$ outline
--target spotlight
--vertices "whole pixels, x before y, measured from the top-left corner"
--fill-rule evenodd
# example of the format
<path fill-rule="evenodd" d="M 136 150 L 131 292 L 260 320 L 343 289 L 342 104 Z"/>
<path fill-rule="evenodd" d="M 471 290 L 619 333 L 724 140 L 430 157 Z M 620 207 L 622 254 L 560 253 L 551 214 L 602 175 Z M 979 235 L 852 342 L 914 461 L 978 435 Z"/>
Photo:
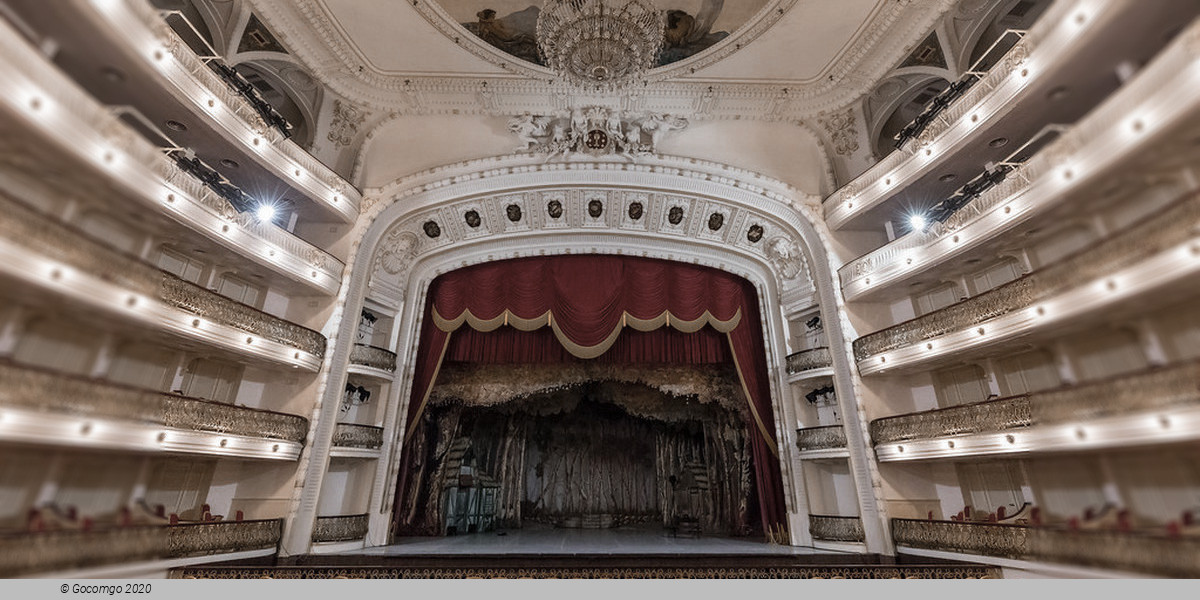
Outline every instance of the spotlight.
<path fill-rule="evenodd" d="M 277 211 L 274 205 L 268 204 L 260 204 L 256 210 L 256 217 L 259 222 L 272 222 L 276 215 Z"/>
<path fill-rule="evenodd" d="M 925 216 L 919 214 L 909 215 L 909 223 L 913 231 L 923 231 L 928 223 Z"/>

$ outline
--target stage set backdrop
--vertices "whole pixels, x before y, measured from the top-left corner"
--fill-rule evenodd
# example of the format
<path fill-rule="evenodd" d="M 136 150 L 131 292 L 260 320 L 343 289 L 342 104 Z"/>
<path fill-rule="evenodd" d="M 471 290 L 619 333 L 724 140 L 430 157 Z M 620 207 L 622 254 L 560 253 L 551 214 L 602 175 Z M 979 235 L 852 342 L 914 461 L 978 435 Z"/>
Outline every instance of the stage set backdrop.
<path fill-rule="evenodd" d="M 516 525 L 545 509 L 557 527 L 606 527 L 661 518 L 663 526 L 738 534 L 761 528 L 769 540 L 787 543 L 786 516 L 757 293 L 749 281 L 717 269 L 649 258 L 597 255 L 569 255 L 497 261 L 460 269 L 435 278 L 427 294 L 403 442 L 393 524 L 395 535 L 450 534 Z M 472 392 L 472 384 L 508 376 L 513 390 L 535 390 L 555 376 L 562 377 L 549 393 L 504 394 Z M 547 501 L 555 493 L 554 474 L 574 473 L 572 498 Z M 585 447 L 566 458 L 549 456 L 565 444 Z M 696 487 L 706 490 L 702 501 L 696 501 Z M 756 503 L 758 515 L 745 514 Z"/>

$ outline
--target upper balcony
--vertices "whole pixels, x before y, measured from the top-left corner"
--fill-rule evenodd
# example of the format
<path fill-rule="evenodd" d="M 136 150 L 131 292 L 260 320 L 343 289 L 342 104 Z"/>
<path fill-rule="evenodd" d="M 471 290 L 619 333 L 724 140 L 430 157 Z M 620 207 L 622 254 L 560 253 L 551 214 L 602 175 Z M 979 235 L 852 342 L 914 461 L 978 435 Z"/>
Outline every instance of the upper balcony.
<path fill-rule="evenodd" d="M 22 302 L 42 302 L 49 307 L 65 303 L 78 314 L 91 315 L 98 325 L 109 325 L 112 320 L 124 327 L 141 327 L 151 335 L 161 335 L 227 352 L 242 360 L 250 359 L 272 365 L 318 371 L 325 353 L 326 340 L 320 333 L 283 320 L 185 281 L 90 239 L 82 232 L 48 218 L 21 203 L 0 196 L 0 279 L 7 281 L 0 291 Z M 96 320 L 97 312 L 107 318 Z"/>
<path fill-rule="evenodd" d="M 978 455 L 996 455 L 1051 451 L 1075 451 L 1100 448 L 1188 441 L 1200 437 L 1200 392 L 1195 385 L 1200 379 L 1200 363 L 1192 362 L 1165 368 L 1157 368 L 1082 385 L 879 419 L 870 423 L 871 435 L 879 461 L 890 461 L 955 458 Z"/>
<path fill-rule="evenodd" d="M 0 361 L 0 407 L 4 413 L 0 423 L 0 440 L 31 444 L 145 452 L 163 452 L 274 460 L 295 460 L 299 455 L 308 430 L 308 420 L 299 416 L 237 406 L 137 388 Z"/>
<path fill-rule="evenodd" d="M 362 194 L 330 169 L 319 162 L 267 120 L 245 94 L 205 62 L 216 58 L 199 56 L 172 30 L 161 13 L 144 0 L 91 1 L 80 0 L 46 3 L 39 0 L 13 0 L 8 3 L 19 20 L 40 37 L 53 40 L 56 47 L 55 64 L 102 102 L 109 105 L 133 106 L 155 124 L 177 123 L 172 136 L 177 144 L 195 150 L 208 164 L 219 165 L 223 159 L 230 161 L 222 174 L 241 189 L 253 190 L 266 201 L 290 200 L 302 221 L 352 223 L 357 217 Z"/>
<path fill-rule="evenodd" d="M 960 264 L 996 256 L 1010 239 L 1033 227 L 1033 222 L 1085 202 L 1091 210 L 1111 182 L 1139 169 L 1158 169 L 1178 161 L 1177 141 L 1188 145 L 1196 134 L 1195 118 L 1200 111 L 1200 97 L 1194 92 L 1200 85 L 1200 51 L 1194 41 L 1200 32 L 1200 21 L 1194 23 L 1129 83 L 1059 137 L 1009 173 L 1002 182 L 979 195 L 940 222 L 931 223 L 927 230 L 912 232 L 843 266 L 838 272 L 847 300 L 874 301 L 912 292 L 911 281 L 937 269 L 943 281 Z"/>
<path fill-rule="evenodd" d="M 1020 338 L 1028 343 L 1040 335 L 1053 335 L 1055 328 L 1070 325 L 1102 311 L 1109 320 L 1131 311 L 1142 313 L 1158 305 L 1194 295 L 1195 277 L 1200 271 L 1200 239 L 1194 223 L 1200 222 L 1200 194 L 1193 192 L 1140 222 L 1088 248 L 1026 276 L 953 305 L 856 339 L 853 346 L 861 375 L 869 375 L 889 370 L 916 368 L 947 356 L 965 357 L 964 353 L 979 352 Z"/>
<path fill-rule="evenodd" d="M 797 446 L 801 458 L 808 459 L 848 457 L 848 447 L 843 424 L 809 427 L 797 429 Z"/>
<path fill-rule="evenodd" d="M 12 117 L 1 124 L 0 146 L 7 152 L 8 171 L 3 183 L 11 194 L 48 196 L 46 204 L 66 198 L 77 198 L 105 212 L 119 215 L 164 235 L 182 247 L 201 247 L 213 258 L 240 265 L 245 275 L 269 280 L 282 291 L 310 295 L 315 291 L 333 295 L 340 285 L 344 265 L 328 253 L 273 224 L 259 222 L 248 213 L 239 213 L 230 202 L 178 165 L 157 146 L 137 133 L 116 111 L 100 104 L 27 43 L 10 25 L 0 19 L 0 77 L 11 92 L 0 97 L 0 111 Z M 60 174 L 71 173 L 69 183 Z"/>
<path fill-rule="evenodd" d="M 986 163 L 997 163 L 1049 123 L 1074 123 L 1120 86 L 1120 79 L 1114 74 L 1119 64 L 1146 64 L 1180 28 L 1200 14 L 1196 3 L 1183 0 L 1156 3 L 1155 10 L 1144 10 L 1135 2 L 1057 1 L 991 70 L 928 125 L 918 138 L 889 155 L 824 201 L 826 220 L 833 229 L 884 230 L 884 223 L 905 220 L 904 211 L 932 206 L 931 199 L 949 198 L 967 177 L 980 172 Z"/>

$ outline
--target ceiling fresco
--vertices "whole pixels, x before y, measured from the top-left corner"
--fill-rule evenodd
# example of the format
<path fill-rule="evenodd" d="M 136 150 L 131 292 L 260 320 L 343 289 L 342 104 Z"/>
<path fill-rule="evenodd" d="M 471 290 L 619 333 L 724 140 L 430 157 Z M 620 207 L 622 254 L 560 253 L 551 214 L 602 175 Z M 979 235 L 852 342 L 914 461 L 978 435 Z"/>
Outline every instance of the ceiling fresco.
<path fill-rule="evenodd" d="M 770 0 L 736 0 L 728 3 L 723 0 L 657 0 L 654 5 L 665 13 L 664 45 L 656 66 L 663 66 L 697 54 L 726 38 L 757 14 Z M 535 40 L 536 22 L 543 2 L 536 0 L 441 0 L 440 5 L 447 14 L 470 32 L 492 45 L 518 58 L 534 64 L 543 65 Z"/>

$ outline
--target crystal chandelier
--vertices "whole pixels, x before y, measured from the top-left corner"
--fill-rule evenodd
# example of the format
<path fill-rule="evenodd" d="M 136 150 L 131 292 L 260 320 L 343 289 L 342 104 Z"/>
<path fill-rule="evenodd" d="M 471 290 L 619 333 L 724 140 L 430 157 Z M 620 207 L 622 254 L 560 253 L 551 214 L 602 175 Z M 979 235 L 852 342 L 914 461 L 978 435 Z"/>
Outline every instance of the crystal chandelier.
<path fill-rule="evenodd" d="M 615 87 L 632 81 L 654 66 L 663 43 L 664 15 L 648 0 L 547 0 L 537 19 L 536 29 L 538 48 L 545 64 L 578 85 Z"/>

